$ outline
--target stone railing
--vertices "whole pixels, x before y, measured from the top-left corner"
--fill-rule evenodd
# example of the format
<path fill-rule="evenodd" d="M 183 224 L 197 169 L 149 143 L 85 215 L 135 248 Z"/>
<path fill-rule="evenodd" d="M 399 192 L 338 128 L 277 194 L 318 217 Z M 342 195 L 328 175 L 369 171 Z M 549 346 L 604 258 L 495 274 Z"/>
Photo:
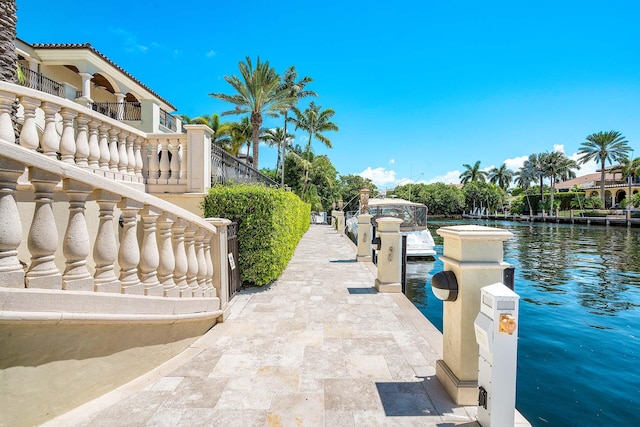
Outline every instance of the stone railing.
<path fill-rule="evenodd" d="M 24 147 L 0 141 L 0 229 L 0 286 L 14 288 L 38 288 L 187 298 L 196 297 L 215 297 L 217 292 L 213 285 L 212 239 L 217 236 L 216 228 L 205 220 L 170 203 L 78 168 L 32 152 Z M 57 204 L 61 203 L 69 212 L 62 240 L 57 230 L 60 225 Z M 87 205 L 90 200 L 95 206 L 92 211 L 97 215 L 93 218 L 87 218 Z M 64 257 L 64 270 L 59 269 L 56 257 Z M 90 235 L 88 223 L 95 224 L 95 235 Z M 19 180 L 26 168 L 27 183 Z M 29 224 L 28 233 L 23 233 L 23 224 Z M 66 195 L 65 200 L 58 201 L 60 193 Z M 138 227 L 142 230 L 140 239 L 137 234 Z M 32 187 L 32 193 L 28 190 L 28 182 Z M 31 260 L 23 255 L 27 251 Z M 90 271 L 89 264 L 95 267 Z"/>
<path fill-rule="evenodd" d="M 278 183 L 225 151 L 222 147 L 216 146 L 211 147 L 211 159 L 212 183 L 217 184 L 246 183 L 255 183 L 259 182 L 271 186 L 277 186 Z"/>

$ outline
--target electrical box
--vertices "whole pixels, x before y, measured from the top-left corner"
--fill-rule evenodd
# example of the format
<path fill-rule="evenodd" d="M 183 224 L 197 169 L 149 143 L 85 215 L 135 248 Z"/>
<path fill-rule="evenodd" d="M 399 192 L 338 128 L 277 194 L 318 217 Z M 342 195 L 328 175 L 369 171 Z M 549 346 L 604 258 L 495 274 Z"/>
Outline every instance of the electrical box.
<path fill-rule="evenodd" d="M 482 427 L 494 427 L 513 426 L 515 418 L 515 403 L 518 326 L 518 314 L 519 296 L 501 282 L 481 288 L 481 298 L 480 311 L 475 320 L 474 325 L 476 340 L 479 346 L 478 384 L 479 388 L 478 403 L 478 421 Z"/>

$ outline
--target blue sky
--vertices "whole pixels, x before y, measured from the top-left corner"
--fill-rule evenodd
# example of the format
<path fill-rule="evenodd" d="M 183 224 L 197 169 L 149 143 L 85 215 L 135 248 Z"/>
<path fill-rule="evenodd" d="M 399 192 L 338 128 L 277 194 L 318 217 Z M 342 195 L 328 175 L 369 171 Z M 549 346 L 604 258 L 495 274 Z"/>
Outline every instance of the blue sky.
<path fill-rule="evenodd" d="M 397 182 L 457 182 L 464 165 L 480 160 L 483 169 L 505 163 L 515 171 L 529 154 L 560 149 L 572 157 L 588 134 L 615 129 L 625 135 L 633 149 L 640 144 L 640 2 L 631 0 L 533 1 L 326 1 L 322 2 L 249 0 L 191 3 L 145 0 L 127 2 L 116 0 L 93 5 L 84 1 L 56 0 L 52 16 L 52 3 L 39 0 L 18 0 L 18 36 L 29 43 L 89 43 L 191 117 L 230 110 L 229 105 L 208 96 L 211 92 L 233 93 L 223 76 L 238 74 L 237 64 L 247 56 L 269 61 L 280 73 L 293 64 L 299 73 L 315 79 L 309 87 L 320 95 L 315 104 L 336 110 L 334 120 L 341 131 L 326 133 L 335 148 L 327 149 L 314 141 L 314 152 L 328 155 L 341 175 L 358 174 L 372 178 L 379 188 L 392 188 Z M 264 146 L 260 152 L 260 167 L 274 167 L 277 152 Z M 267 120 L 265 127 L 282 126 L 281 120 Z M 594 165 L 585 165 L 578 174 L 594 171 Z M 296 132 L 296 142 L 306 142 L 303 132 Z"/>

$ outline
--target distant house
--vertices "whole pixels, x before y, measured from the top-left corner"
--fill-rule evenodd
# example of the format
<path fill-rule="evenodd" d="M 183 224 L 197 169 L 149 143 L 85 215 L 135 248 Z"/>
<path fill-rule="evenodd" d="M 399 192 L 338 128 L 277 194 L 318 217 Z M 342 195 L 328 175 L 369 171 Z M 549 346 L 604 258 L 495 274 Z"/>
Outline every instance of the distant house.
<path fill-rule="evenodd" d="M 605 207 L 608 208 L 619 203 L 626 198 L 629 190 L 629 183 L 619 171 L 619 165 L 615 165 L 606 169 L 605 178 Z M 600 191 L 601 173 L 599 172 L 584 175 L 573 179 L 562 182 L 556 183 L 556 190 L 562 192 L 567 192 L 576 187 L 585 192 L 586 197 L 600 197 Z M 631 184 L 631 193 L 636 195 L 640 190 L 640 177 L 633 177 Z"/>

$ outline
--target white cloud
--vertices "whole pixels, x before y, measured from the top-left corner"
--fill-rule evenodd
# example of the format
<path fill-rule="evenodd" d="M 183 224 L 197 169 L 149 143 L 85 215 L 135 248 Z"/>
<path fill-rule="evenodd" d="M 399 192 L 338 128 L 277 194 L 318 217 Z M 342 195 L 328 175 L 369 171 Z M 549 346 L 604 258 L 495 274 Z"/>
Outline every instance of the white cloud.
<path fill-rule="evenodd" d="M 553 152 L 565 153 L 564 145 L 562 144 L 554 144 L 553 148 Z"/>
<path fill-rule="evenodd" d="M 395 158 L 394 160 L 393 158 L 389 160 L 389 164 L 391 165 L 395 164 Z"/>
<path fill-rule="evenodd" d="M 577 162 L 580 167 L 580 169 L 576 171 L 576 176 L 581 176 L 597 172 L 598 169 L 600 169 L 600 165 L 595 161 L 591 161 L 584 164 L 579 164 L 579 159 L 582 155 L 576 152 L 569 156 L 568 157 L 573 160 Z"/>
<path fill-rule="evenodd" d="M 459 177 L 461 173 L 459 170 L 454 170 L 448 172 L 443 175 L 437 176 L 427 181 L 428 184 L 436 183 L 455 184 L 461 183 Z"/>
<path fill-rule="evenodd" d="M 145 45 L 138 42 L 137 37 L 133 33 L 121 28 L 117 28 L 109 27 L 109 31 L 114 34 L 122 40 L 124 50 L 128 52 L 146 52 L 149 48 Z M 152 43 L 152 47 L 157 47 L 157 43 Z"/>
<path fill-rule="evenodd" d="M 206 55 L 206 57 L 210 58 L 215 56 L 216 54 L 217 53 L 213 50 L 209 50 L 205 55 Z"/>
<path fill-rule="evenodd" d="M 508 169 L 513 171 L 515 172 L 519 170 L 523 165 L 524 163 L 528 158 L 528 156 L 524 155 L 526 156 L 514 157 L 516 158 L 506 159 L 504 163 Z"/>
<path fill-rule="evenodd" d="M 360 173 L 358 175 L 364 178 L 368 178 L 378 187 L 382 187 L 387 184 L 395 182 L 395 171 L 391 170 L 386 170 L 385 168 L 381 167 L 373 169 L 369 166 L 367 169 Z"/>

